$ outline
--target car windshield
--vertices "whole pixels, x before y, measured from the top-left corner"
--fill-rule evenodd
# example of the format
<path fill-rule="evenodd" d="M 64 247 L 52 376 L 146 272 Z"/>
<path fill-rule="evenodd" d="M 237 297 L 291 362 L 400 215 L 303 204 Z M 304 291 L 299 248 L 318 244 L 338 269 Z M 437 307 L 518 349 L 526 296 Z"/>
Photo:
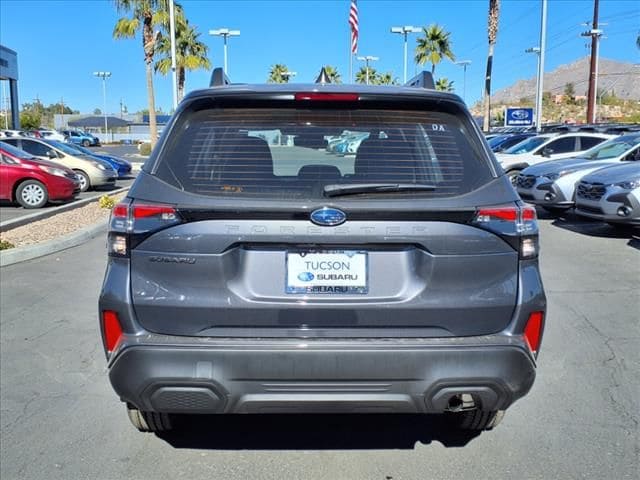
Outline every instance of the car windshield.
<path fill-rule="evenodd" d="M 548 137 L 535 136 L 527 139 L 507 149 L 502 153 L 513 154 L 518 154 L 527 153 L 533 150 L 548 140 Z"/>
<path fill-rule="evenodd" d="M 492 148 L 499 145 L 507 139 L 509 138 L 509 135 L 501 135 L 490 138 L 488 141 L 488 143 Z"/>
<path fill-rule="evenodd" d="M 16 147 L 5 142 L 0 141 L 0 148 L 14 157 L 21 159 L 29 160 L 33 160 L 34 156 Z"/>
<path fill-rule="evenodd" d="M 640 143 L 640 135 L 628 135 L 611 140 L 598 145 L 589 150 L 582 155 L 581 156 L 590 160 L 596 160 L 616 158 L 622 155 L 627 151 Z"/>
<path fill-rule="evenodd" d="M 78 155 L 78 151 L 73 148 L 67 144 L 54 140 L 50 140 L 46 139 L 48 140 L 44 140 L 44 142 L 59 150 L 70 155 Z"/>
<path fill-rule="evenodd" d="M 414 110 L 255 108 L 220 108 L 183 113 L 172 130 L 176 132 L 164 147 L 152 173 L 180 189 L 203 195 L 207 195 L 280 199 L 325 198 L 329 195 L 324 187 L 331 185 L 330 192 L 362 195 L 412 195 L 447 196 L 463 194 L 482 186 L 493 178 L 492 172 L 466 122 L 466 117 L 440 111 Z M 345 190 L 334 186 L 351 186 Z"/>
<path fill-rule="evenodd" d="M 76 144 L 69 144 L 70 147 L 80 153 L 89 155 L 93 155 L 93 152 L 90 150 L 86 148 Z"/>

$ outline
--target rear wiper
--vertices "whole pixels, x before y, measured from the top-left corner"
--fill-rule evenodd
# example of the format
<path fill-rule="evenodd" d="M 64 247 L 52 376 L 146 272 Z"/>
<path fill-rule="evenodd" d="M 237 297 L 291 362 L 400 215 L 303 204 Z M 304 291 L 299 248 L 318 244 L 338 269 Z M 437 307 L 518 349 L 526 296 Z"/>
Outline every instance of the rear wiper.
<path fill-rule="evenodd" d="M 401 183 L 360 183 L 356 184 L 334 184 L 326 185 L 323 190 L 325 196 L 330 197 L 359 194 L 364 193 L 379 193 L 402 192 L 410 192 L 431 191 L 436 190 L 437 186 L 425 184 Z"/>

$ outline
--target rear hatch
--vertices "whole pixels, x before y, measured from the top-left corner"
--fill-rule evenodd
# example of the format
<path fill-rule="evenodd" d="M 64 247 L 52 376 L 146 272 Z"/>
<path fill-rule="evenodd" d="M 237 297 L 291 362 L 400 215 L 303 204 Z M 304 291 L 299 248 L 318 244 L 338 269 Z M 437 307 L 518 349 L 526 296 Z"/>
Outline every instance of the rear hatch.
<path fill-rule="evenodd" d="M 138 321 L 148 331 L 174 335 L 276 337 L 438 337 L 487 334 L 502 330 L 512 319 L 518 293 L 519 233 L 508 226 L 521 218 L 516 195 L 506 180 L 499 176 L 463 106 L 454 101 L 364 102 L 352 97 L 291 99 L 245 101 L 232 97 L 195 99 L 178 113 L 163 144 L 144 168 L 124 205 L 115 211 L 112 225 L 128 226 L 132 300 Z M 344 131 L 362 133 L 355 154 L 338 153 L 327 145 Z"/>

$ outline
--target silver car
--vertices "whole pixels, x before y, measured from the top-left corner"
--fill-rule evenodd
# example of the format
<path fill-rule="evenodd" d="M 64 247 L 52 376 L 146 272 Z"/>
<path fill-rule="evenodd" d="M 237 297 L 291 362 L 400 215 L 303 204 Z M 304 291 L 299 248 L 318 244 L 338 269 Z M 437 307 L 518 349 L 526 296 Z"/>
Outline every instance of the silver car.
<path fill-rule="evenodd" d="M 576 213 L 582 216 L 606 222 L 614 226 L 640 226 L 640 162 L 634 162 L 600 169 L 584 177 L 577 187 L 576 202 Z"/>
<path fill-rule="evenodd" d="M 619 164 L 620 162 L 640 160 L 640 133 L 636 133 L 618 137 L 598 145 L 574 158 L 550 161 L 531 166 L 523 170 L 516 180 L 516 187 L 520 196 L 524 201 L 538 205 L 548 211 L 555 212 L 562 211 L 573 207 L 575 198 L 575 187 L 582 177 L 592 172 L 605 167 Z"/>

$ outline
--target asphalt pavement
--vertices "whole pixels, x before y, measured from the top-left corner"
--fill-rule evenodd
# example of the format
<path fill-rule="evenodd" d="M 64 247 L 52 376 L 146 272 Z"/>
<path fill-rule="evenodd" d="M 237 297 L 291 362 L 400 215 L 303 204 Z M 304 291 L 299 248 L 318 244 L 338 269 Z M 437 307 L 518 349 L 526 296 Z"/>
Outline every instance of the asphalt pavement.
<path fill-rule="evenodd" d="M 92 151 L 97 154 L 108 154 L 119 156 L 131 162 L 137 168 L 146 160 L 137 156 L 137 147 L 129 145 L 115 145 L 113 146 L 92 147 Z M 0 202 L 0 222 L 8 221 L 61 205 L 60 203 L 52 204 L 48 204 L 41 209 L 25 209 L 19 205 L 4 200 Z M 131 185 L 137 174 L 135 170 L 130 176 L 118 179 L 114 187 L 103 187 L 97 190 L 92 190 L 78 194 L 75 200 L 79 200 L 103 195 L 109 191 L 114 190 Z"/>
<path fill-rule="evenodd" d="M 541 265 L 549 303 L 547 327 L 539 360 L 538 376 L 532 391 L 508 411 L 502 424 L 493 431 L 469 435 L 449 431 L 437 417 L 370 415 L 196 417 L 182 420 L 182 430 L 167 436 L 138 433 L 128 422 L 124 408 L 109 386 L 98 330 L 97 299 L 106 262 L 104 237 L 58 254 L 0 269 L 0 379 L 1 425 L 0 476 L 3 480 L 22 479 L 279 479 L 363 479 L 372 480 L 431 479 L 638 479 L 639 463 L 640 330 L 638 323 L 640 308 L 640 240 L 627 232 L 620 233 L 602 224 L 586 222 L 570 216 L 565 219 L 541 219 Z"/>

